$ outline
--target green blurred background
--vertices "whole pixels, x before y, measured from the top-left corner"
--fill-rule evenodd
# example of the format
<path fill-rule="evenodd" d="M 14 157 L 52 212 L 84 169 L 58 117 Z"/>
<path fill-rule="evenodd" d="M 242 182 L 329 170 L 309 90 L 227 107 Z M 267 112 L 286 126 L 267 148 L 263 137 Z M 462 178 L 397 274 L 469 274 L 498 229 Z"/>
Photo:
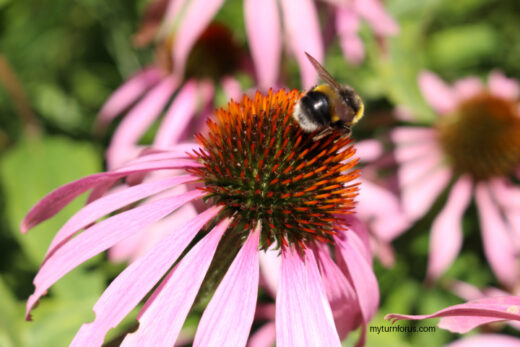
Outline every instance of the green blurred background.
<path fill-rule="evenodd" d="M 153 49 L 134 49 L 131 38 L 137 29 L 147 1 L 101 0 L 0 0 L 0 346 L 66 346 L 81 324 L 93 318 L 92 306 L 108 283 L 125 266 L 106 263 L 103 255 L 94 258 L 58 282 L 34 312 L 31 324 L 24 321 L 24 303 L 33 289 L 32 281 L 52 236 L 66 220 L 83 202 L 79 199 L 56 217 L 23 236 L 19 231 L 20 219 L 37 200 L 56 187 L 77 178 L 103 169 L 103 154 L 111 134 L 96 136 L 92 130 L 96 114 L 110 93 L 135 71 L 153 60 Z M 328 50 L 325 65 L 337 79 L 352 84 L 366 100 L 367 116 L 356 134 L 358 138 L 378 137 L 393 123 L 389 114 L 397 104 L 410 108 L 419 121 L 427 123 L 434 115 L 421 96 L 416 83 L 417 73 L 422 69 L 430 69 L 449 81 L 469 75 L 476 75 L 485 78 L 492 69 L 500 69 L 510 77 L 520 79 L 520 2 L 516 0 L 388 0 L 385 5 L 401 26 L 401 35 L 388 40 L 384 58 L 369 28 L 364 24 L 361 31 L 368 56 L 361 66 L 350 66 L 344 59 L 336 41 Z M 377 261 L 375 265 L 381 289 L 382 305 L 372 325 L 386 324 L 381 318 L 388 312 L 426 313 L 461 301 L 444 288 L 443 281 L 431 288 L 423 285 L 428 249 L 429 228 L 432 220 L 443 204 L 439 203 L 407 233 L 395 242 L 397 260 L 393 269 L 384 269 Z M 445 278 L 457 278 L 482 287 L 497 284 L 483 258 L 473 206 L 464 221 L 465 240 L 463 252 Z M 458 337 L 439 330 L 432 334 L 368 334 L 368 345 L 409 346 L 439 346 Z M 241 0 L 227 0 L 218 18 L 233 29 L 237 39 L 246 45 Z M 117 345 L 117 337 L 131 327 L 135 311 L 121 326 L 111 332 L 107 340 L 109 345 Z M 297 67 L 293 60 L 284 63 L 291 77 L 291 87 L 299 87 Z M 434 325 L 434 321 L 401 324 Z M 506 332 L 520 337 L 517 331 L 505 327 Z M 355 333 L 344 345 L 353 345 Z"/>

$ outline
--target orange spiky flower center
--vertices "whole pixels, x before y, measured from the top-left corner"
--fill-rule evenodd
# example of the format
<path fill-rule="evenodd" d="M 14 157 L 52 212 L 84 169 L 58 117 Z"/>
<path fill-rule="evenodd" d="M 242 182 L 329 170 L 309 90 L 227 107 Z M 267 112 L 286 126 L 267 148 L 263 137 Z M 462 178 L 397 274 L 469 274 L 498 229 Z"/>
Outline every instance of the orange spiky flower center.
<path fill-rule="evenodd" d="M 461 103 L 456 111 L 452 115 L 442 118 L 438 125 L 441 145 L 451 164 L 459 173 L 469 174 L 476 180 L 484 180 L 498 176 L 509 176 L 520 163 L 520 117 L 517 106 L 514 102 L 486 93 L 482 93 Z"/>
<path fill-rule="evenodd" d="M 234 231 L 246 233 L 257 226 L 261 227 L 261 249 L 266 249 L 275 242 L 278 246 L 291 244 L 300 249 L 315 241 L 332 242 L 336 231 L 345 227 L 343 220 L 337 215 L 352 213 L 358 185 L 350 182 L 358 176 L 358 171 L 353 169 L 357 162 L 353 157 L 355 151 L 350 139 L 335 133 L 315 141 L 314 134 L 305 134 L 291 116 L 294 106 L 302 95 L 296 90 L 288 92 L 282 90 L 274 93 L 270 90 L 267 96 L 257 93 L 253 101 L 245 95 L 240 103 L 231 101 L 227 107 L 216 111 L 216 119 L 208 120 L 208 133 L 196 137 L 202 148 L 193 155 L 204 166 L 192 171 L 204 181 L 208 199 L 212 199 L 217 204 L 224 206 L 224 213 L 235 220 Z"/>

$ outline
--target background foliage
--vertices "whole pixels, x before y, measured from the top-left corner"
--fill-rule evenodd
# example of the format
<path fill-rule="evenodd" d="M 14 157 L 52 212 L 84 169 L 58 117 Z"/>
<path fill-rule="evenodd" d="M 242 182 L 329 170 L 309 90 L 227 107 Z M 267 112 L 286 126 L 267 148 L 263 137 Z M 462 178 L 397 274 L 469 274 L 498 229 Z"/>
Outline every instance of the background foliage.
<path fill-rule="evenodd" d="M 102 137 L 94 135 L 92 127 L 97 112 L 110 93 L 130 75 L 152 59 L 152 50 L 135 50 L 130 38 L 136 30 L 146 1 L 103 0 L 0 0 L 0 346 L 62 346 L 68 343 L 81 324 L 93 318 L 92 306 L 106 285 L 124 266 L 106 263 L 100 255 L 58 282 L 34 313 L 32 324 L 23 321 L 25 300 L 33 289 L 31 283 L 52 236 L 64 222 L 83 202 L 82 197 L 54 218 L 23 236 L 19 231 L 19 222 L 31 206 L 46 193 L 66 182 L 103 169 L 103 155 L 110 133 Z M 357 138 L 380 137 L 392 123 L 391 113 L 395 105 L 406 105 L 422 123 L 430 121 L 434 115 L 420 95 L 416 82 L 417 72 L 426 68 L 435 71 L 448 81 L 469 75 L 485 76 L 496 67 L 510 77 L 520 79 L 520 3 L 516 0 L 387 0 L 387 8 L 400 24 L 401 34 L 387 42 L 386 52 L 382 52 L 367 27 L 361 29 L 367 49 L 367 58 L 361 66 L 351 66 L 345 61 L 336 42 L 328 51 L 325 65 L 337 79 L 353 85 L 367 101 L 367 116 L 356 133 Z M 376 271 L 381 288 L 382 306 L 372 325 L 388 324 L 381 319 L 388 312 L 427 313 L 461 301 L 443 287 L 443 281 L 430 288 L 423 284 L 427 258 L 429 229 L 433 217 L 442 205 L 440 200 L 432 211 L 396 242 L 396 266 L 387 270 L 376 262 Z M 465 242 L 462 254 L 445 277 L 460 279 L 479 286 L 498 285 L 483 259 L 474 206 L 466 215 L 464 223 Z M 439 329 L 433 334 L 368 334 L 368 345 L 404 346 L 409 345 L 438 346 L 457 337 Z M 246 44 L 241 0 L 228 0 L 217 17 L 232 27 L 237 38 Z M 110 342 L 131 327 L 131 317 L 108 336 Z M 287 69 L 292 72 L 292 87 L 300 86 L 295 62 L 288 62 Z M 433 325 L 434 321 L 400 324 Z M 344 344 L 353 344 L 357 336 L 351 336 Z M 517 331 L 506 327 L 507 332 L 520 337 Z"/>

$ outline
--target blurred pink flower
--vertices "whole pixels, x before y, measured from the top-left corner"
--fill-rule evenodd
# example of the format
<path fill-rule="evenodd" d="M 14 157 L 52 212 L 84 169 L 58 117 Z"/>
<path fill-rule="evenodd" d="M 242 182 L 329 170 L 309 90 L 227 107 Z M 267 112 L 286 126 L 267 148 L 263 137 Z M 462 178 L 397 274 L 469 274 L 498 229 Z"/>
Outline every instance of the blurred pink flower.
<path fill-rule="evenodd" d="M 462 217 L 472 198 L 475 198 L 479 216 L 485 255 L 498 280 L 511 289 L 520 280 L 520 266 L 518 260 L 520 249 L 520 189 L 511 178 L 520 177 L 520 118 L 518 102 L 519 90 L 518 82 L 507 78 L 498 72 L 490 73 L 487 89 L 478 78 L 470 77 L 456 82 L 453 87 L 447 85 L 437 76 L 430 72 L 422 72 L 419 78 L 419 85 L 425 98 L 440 116 L 433 127 L 397 127 L 391 134 L 396 145 L 395 156 L 400 165 L 398 173 L 402 199 L 405 212 L 411 220 L 417 220 L 427 213 L 433 203 L 449 184 L 450 180 L 454 179 L 446 203 L 432 225 L 427 276 L 429 280 L 435 280 L 452 264 L 460 250 L 462 242 Z"/>
<path fill-rule="evenodd" d="M 414 315 L 392 314 L 386 314 L 385 319 L 394 323 L 402 319 L 411 320 L 420 320 L 441 317 L 438 327 L 457 333 L 465 333 L 481 325 L 496 322 L 509 320 L 520 321 L 520 297 L 512 296 L 503 296 L 499 297 L 491 297 L 474 300 L 466 303 L 452 306 L 428 315 Z"/>
<path fill-rule="evenodd" d="M 136 157 L 143 148 L 139 143 L 146 130 L 166 111 L 154 143 L 155 148 L 167 147 L 187 139 L 186 135 L 200 130 L 210 112 L 215 108 L 215 89 L 221 86 L 229 98 L 238 98 L 241 94 L 241 86 L 231 75 L 241 64 L 242 56 L 240 47 L 235 43 L 232 32 L 223 25 L 211 22 L 224 0 L 203 1 L 199 0 L 181 1 L 168 1 L 160 0 L 151 3 L 134 41 L 140 46 L 146 45 L 155 39 L 156 57 L 155 63 L 138 72 L 118 88 L 109 98 L 100 111 L 96 127 L 102 129 L 119 115 L 126 112 L 124 117 L 116 129 L 107 151 L 107 164 L 110 169 L 119 167 L 127 161 Z M 187 114 L 194 117 L 180 117 Z"/>
<path fill-rule="evenodd" d="M 335 24 L 334 35 L 339 38 L 345 58 L 354 63 L 360 63 L 364 57 L 364 46 L 358 34 L 361 19 L 366 20 L 377 36 L 389 36 L 396 35 L 399 30 L 398 24 L 388 14 L 379 0 L 326 0 L 322 1 L 304 0 L 279 0 L 280 6 L 276 0 L 244 0 L 246 29 L 252 58 L 255 65 L 258 83 L 258 87 L 264 90 L 279 85 L 280 64 L 282 48 L 286 46 L 290 54 L 295 57 L 299 66 L 303 88 L 308 89 L 317 82 L 317 75 L 314 69 L 307 61 L 304 52 L 308 52 L 319 61 L 323 61 L 324 55 L 324 48 L 323 35 L 321 27 L 327 25 L 329 20 Z M 326 15 L 325 23 L 320 24 L 318 13 L 318 6 L 324 2 L 332 8 L 332 16 Z"/>
<path fill-rule="evenodd" d="M 27 318 L 37 302 L 57 280 L 83 262 L 158 221 L 190 202 L 204 199 L 204 210 L 175 229 L 170 230 L 148 251 L 133 262 L 110 284 L 94 307 L 95 319 L 83 325 L 72 342 L 72 346 L 101 346 L 109 330 L 117 325 L 158 284 L 138 315 L 139 328 L 125 337 L 121 345 L 170 346 L 174 344 L 206 276 L 223 273 L 222 281 L 213 283 L 216 289 L 200 320 L 193 346 L 245 346 L 255 313 L 259 280 L 259 255 L 273 244 L 278 247 L 281 260 L 276 297 L 276 340 L 278 346 L 340 346 L 339 330 L 359 318 L 365 325 L 378 308 L 379 294 L 366 236 L 362 231 L 348 227 L 348 214 L 352 213 L 357 186 L 351 182 L 358 176 L 351 140 L 335 134 L 317 141 L 302 132 L 291 116 L 294 105 L 300 96 L 298 91 L 281 91 L 263 96 L 258 93 L 253 100 L 244 97 L 241 103 L 231 102 L 227 108 L 216 111 L 216 120 L 208 120 L 208 134 L 197 137 L 201 147 L 193 147 L 193 154 L 186 156 L 186 146 L 176 146 L 161 150 L 149 149 L 120 168 L 88 176 L 56 189 L 35 205 L 22 222 L 22 233 L 53 216 L 73 199 L 87 190 L 92 190 L 88 204 L 74 215 L 58 232 L 52 242 L 34 282 L 36 289 L 27 302 Z M 209 272 L 211 262 L 218 255 L 232 257 L 229 267 L 221 265 Z M 160 170 L 182 170 L 184 174 L 158 178 L 150 175 Z M 198 185 L 179 195 L 172 192 L 177 186 L 191 182 Z M 126 187 L 106 195 L 107 189 L 122 179 L 126 179 Z"/>

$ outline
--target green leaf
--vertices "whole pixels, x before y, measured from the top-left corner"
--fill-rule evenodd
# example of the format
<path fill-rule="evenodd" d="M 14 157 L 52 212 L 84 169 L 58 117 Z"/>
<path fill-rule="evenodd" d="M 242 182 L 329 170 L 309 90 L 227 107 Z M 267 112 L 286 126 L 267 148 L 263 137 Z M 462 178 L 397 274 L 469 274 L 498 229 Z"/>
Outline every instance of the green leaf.
<path fill-rule="evenodd" d="M 71 181 L 100 170 L 100 156 L 91 144 L 75 142 L 65 138 L 54 137 L 22 141 L 4 155 L 0 160 L 0 179 L 6 198 L 6 212 L 11 232 L 20 243 L 24 252 L 33 265 L 39 265 L 52 238 L 69 217 L 82 206 L 83 199 L 77 199 L 56 216 L 33 229 L 26 235 L 22 235 L 19 231 L 19 226 L 22 219 L 32 206 L 40 199 L 54 189 Z"/>
<path fill-rule="evenodd" d="M 487 25 L 479 24 L 472 24 L 456 27 L 451 27 L 433 34 L 428 45 L 429 57 L 434 67 L 439 70 L 446 69 L 450 70 L 461 68 L 478 64 L 483 58 L 493 56 L 496 50 L 499 41 L 493 28 Z"/>

